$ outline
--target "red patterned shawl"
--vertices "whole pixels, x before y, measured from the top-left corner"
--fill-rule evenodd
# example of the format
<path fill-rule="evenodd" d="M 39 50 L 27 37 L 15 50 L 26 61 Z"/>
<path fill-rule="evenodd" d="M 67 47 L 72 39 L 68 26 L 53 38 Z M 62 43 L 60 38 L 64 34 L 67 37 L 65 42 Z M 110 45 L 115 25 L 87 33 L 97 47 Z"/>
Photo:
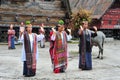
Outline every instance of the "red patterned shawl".
<path fill-rule="evenodd" d="M 53 61 L 55 69 L 56 68 L 60 68 L 62 66 L 66 66 L 67 68 L 67 40 L 66 33 L 64 32 L 62 32 L 63 36 L 63 42 L 60 34 L 59 31 L 56 35 L 56 40 L 55 41 L 53 53 L 54 53 L 54 61 Z"/>

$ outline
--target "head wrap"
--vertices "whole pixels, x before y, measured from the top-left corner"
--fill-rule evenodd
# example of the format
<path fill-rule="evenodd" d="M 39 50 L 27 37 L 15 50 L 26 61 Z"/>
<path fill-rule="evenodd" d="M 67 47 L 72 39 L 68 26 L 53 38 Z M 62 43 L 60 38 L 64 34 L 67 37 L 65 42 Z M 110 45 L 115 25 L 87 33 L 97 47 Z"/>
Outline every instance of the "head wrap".
<path fill-rule="evenodd" d="M 60 20 L 59 19 L 58 24 L 63 25 L 64 25 L 64 21 L 62 20 Z"/>
<path fill-rule="evenodd" d="M 24 22 L 27 24 L 25 25 L 28 25 L 32 23 L 29 21 Z"/>

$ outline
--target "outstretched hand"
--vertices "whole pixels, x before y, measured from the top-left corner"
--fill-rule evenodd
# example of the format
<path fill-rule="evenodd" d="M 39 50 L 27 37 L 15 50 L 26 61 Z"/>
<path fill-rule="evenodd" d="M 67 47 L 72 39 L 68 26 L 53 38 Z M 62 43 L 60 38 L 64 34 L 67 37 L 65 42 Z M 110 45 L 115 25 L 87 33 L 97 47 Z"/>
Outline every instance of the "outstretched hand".
<path fill-rule="evenodd" d="M 80 30 L 83 31 L 83 28 L 80 24 Z"/>
<path fill-rule="evenodd" d="M 54 35 L 56 35 L 56 30 L 53 28 L 55 27 L 52 28 L 53 34 Z"/>
<path fill-rule="evenodd" d="M 52 31 L 55 32 L 57 31 L 55 30 L 53 26 Z"/>
<path fill-rule="evenodd" d="M 83 27 L 80 25 L 79 35 L 81 35 L 83 30 Z"/>
<path fill-rule="evenodd" d="M 93 26 L 93 28 L 95 31 L 96 33 L 97 31 L 97 27 L 95 26 Z"/>

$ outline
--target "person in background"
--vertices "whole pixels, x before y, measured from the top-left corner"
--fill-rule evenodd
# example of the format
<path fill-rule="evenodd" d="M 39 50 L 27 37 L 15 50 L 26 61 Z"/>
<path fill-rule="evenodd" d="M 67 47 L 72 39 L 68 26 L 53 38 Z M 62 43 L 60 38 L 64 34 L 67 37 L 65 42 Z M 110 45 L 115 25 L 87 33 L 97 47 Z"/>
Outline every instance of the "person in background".
<path fill-rule="evenodd" d="M 72 38 L 71 34 L 71 30 L 66 28 L 65 30 L 67 34 L 67 41 L 70 41 Z"/>
<path fill-rule="evenodd" d="M 61 73 L 65 72 L 65 71 L 67 67 L 67 35 L 65 31 L 63 31 L 64 29 L 64 24 L 60 24 L 62 23 L 59 21 L 57 26 L 56 27 L 58 31 L 55 31 L 53 27 L 53 34 L 51 36 L 51 40 L 54 41 L 53 48 L 52 47 L 52 52 L 50 53 L 53 66 L 53 72 L 56 73 Z"/>
<path fill-rule="evenodd" d="M 43 34 L 45 34 L 44 30 L 40 28 L 39 31 L 39 35 L 43 36 L 44 37 L 40 42 L 40 46 L 41 48 L 45 48 L 45 35 Z"/>
<path fill-rule="evenodd" d="M 23 22 L 22 21 L 19 28 L 20 30 L 18 31 L 22 32 L 20 31 L 25 30 L 25 26 Z"/>
<path fill-rule="evenodd" d="M 15 37 L 15 30 L 13 28 L 13 23 L 12 25 L 11 23 L 10 28 L 8 31 L 8 49 L 15 49 L 15 43 L 14 45 Z"/>
<path fill-rule="evenodd" d="M 27 30 L 22 29 L 21 31 L 20 38 L 23 43 L 22 54 L 23 68 L 23 75 L 26 77 L 35 76 L 36 74 L 36 67 L 38 56 L 38 49 L 37 42 L 43 39 L 43 36 L 39 35 L 35 34 L 37 33 L 32 33 L 32 24 L 31 26 L 30 22 L 27 21 L 26 24 L 27 22 L 26 29 Z"/>
<path fill-rule="evenodd" d="M 20 40 L 20 34 L 22 30 L 25 30 L 25 26 L 23 22 L 20 23 L 19 32 L 19 42 Z"/>
<path fill-rule="evenodd" d="M 91 46 L 91 37 L 93 37 L 97 36 L 97 32 L 96 34 L 97 30 L 97 28 L 96 27 L 92 27 L 94 28 L 94 33 L 88 29 L 88 21 L 83 21 L 82 24 L 82 26 L 80 26 L 79 33 L 80 38 L 79 45 L 79 69 L 86 70 L 91 70 L 92 68 L 92 64 L 91 51 L 92 53 Z"/>

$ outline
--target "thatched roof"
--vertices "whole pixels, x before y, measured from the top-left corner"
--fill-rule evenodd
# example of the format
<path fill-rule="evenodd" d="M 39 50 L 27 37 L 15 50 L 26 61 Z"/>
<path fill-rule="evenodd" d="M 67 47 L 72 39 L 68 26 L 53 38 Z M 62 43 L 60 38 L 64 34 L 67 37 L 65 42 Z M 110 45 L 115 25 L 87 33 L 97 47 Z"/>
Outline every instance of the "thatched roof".
<path fill-rule="evenodd" d="M 99 19 L 105 12 L 112 4 L 115 0 L 69 0 L 70 2 L 70 6 L 73 13 L 77 11 L 81 8 L 89 10 L 93 11 L 92 12 L 92 16 L 90 17 Z"/>

